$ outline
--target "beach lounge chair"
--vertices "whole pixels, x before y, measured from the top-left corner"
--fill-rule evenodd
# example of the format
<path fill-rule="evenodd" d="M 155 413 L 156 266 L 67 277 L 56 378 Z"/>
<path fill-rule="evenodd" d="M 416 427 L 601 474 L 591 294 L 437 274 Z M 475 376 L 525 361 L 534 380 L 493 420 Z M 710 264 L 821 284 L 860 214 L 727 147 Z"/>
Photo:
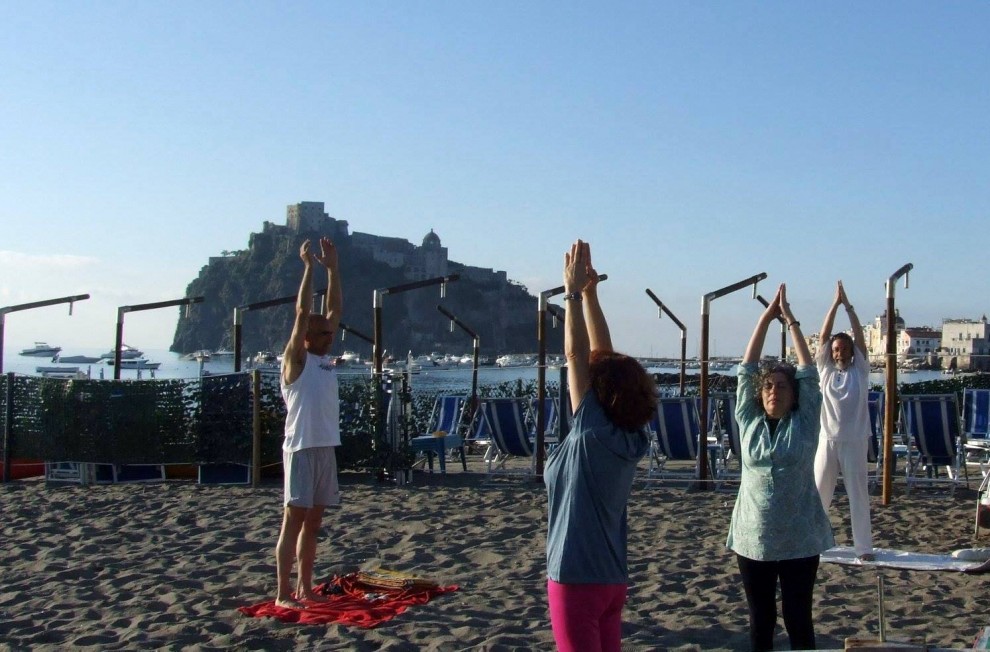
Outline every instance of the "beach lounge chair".
<path fill-rule="evenodd" d="M 410 450 L 425 455 L 431 473 L 433 469 L 433 456 L 437 455 L 439 459 L 440 473 L 446 474 L 446 459 L 448 451 L 458 451 L 463 469 L 467 470 L 463 439 L 461 435 L 467 400 L 464 395 L 439 395 L 436 400 L 433 409 L 428 433 L 410 439 Z"/>
<path fill-rule="evenodd" d="M 654 434 L 647 476 L 660 479 L 691 480 L 695 479 L 695 468 L 675 471 L 668 469 L 668 462 L 673 461 L 697 461 L 700 426 L 697 397 L 660 397 L 658 401 L 656 415 L 650 424 Z"/>
<path fill-rule="evenodd" d="M 883 459 L 883 432 L 885 416 L 885 393 L 880 391 L 869 391 L 868 400 L 869 417 L 871 430 L 867 454 L 869 487 L 871 491 L 875 488 L 882 478 L 884 464 Z M 895 433 L 895 441 L 893 445 L 894 464 L 891 472 L 897 473 L 897 459 L 906 459 L 908 451 L 908 445 L 896 442 L 905 440 L 905 434 Z"/>
<path fill-rule="evenodd" d="M 962 482 L 960 471 L 962 458 L 960 442 L 962 427 L 955 394 L 935 394 L 931 395 L 901 395 L 901 425 L 909 438 L 906 469 L 907 491 L 911 491 L 912 485 L 947 486 L 954 492 L 956 485 Z M 940 473 L 940 466 L 947 469 L 944 478 Z"/>
<path fill-rule="evenodd" d="M 990 474 L 986 474 L 983 478 L 977 492 L 976 503 L 974 537 L 979 538 L 981 534 L 981 530 L 986 529 L 990 530 Z"/>
<path fill-rule="evenodd" d="M 484 457 L 488 473 L 512 473 L 506 467 L 506 462 L 513 457 L 530 458 L 529 470 L 515 471 L 519 473 L 535 473 L 535 447 L 534 434 L 526 424 L 525 414 L 528 407 L 528 399 L 513 397 L 511 398 L 489 398 L 482 401 L 479 408 L 480 418 L 485 421 L 485 425 L 491 438 L 491 444 Z"/>
<path fill-rule="evenodd" d="M 982 475 L 986 476 L 990 471 L 990 389 L 974 389 L 968 388 L 964 390 L 963 407 L 963 425 L 965 436 L 965 443 L 964 448 L 966 457 L 965 463 L 977 465 Z"/>

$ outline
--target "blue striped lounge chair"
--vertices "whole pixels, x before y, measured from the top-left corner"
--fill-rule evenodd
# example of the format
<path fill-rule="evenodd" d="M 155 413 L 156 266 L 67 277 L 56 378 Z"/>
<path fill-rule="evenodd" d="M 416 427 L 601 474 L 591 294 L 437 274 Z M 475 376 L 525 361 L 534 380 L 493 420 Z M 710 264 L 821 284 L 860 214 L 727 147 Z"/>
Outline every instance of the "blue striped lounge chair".
<path fill-rule="evenodd" d="M 545 396 L 543 401 L 544 419 L 544 444 L 548 450 L 552 450 L 559 442 L 558 428 L 559 426 L 559 414 L 556 397 L 550 396 Z M 532 426 L 531 430 L 535 433 L 538 425 L 538 400 L 534 398 L 530 403 L 530 419 Z"/>
<path fill-rule="evenodd" d="M 506 467 L 506 462 L 513 457 L 531 458 L 529 470 L 518 471 L 524 473 L 535 473 L 535 446 L 534 435 L 526 423 L 526 412 L 529 408 L 527 399 L 516 397 L 484 399 L 480 405 L 480 419 L 484 420 L 492 443 L 484 457 L 488 473 L 511 473 Z"/>
<path fill-rule="evenodd" d="M 867 453 L 868 471 L 868 484 L 871 490 L 877 485 L 882 474 L 882 458 L 881 454 L 882 440 L 880 434 L 883 430 L 884 408 L 884 393 L 877 391 L 869 391 L 868 396 L 868 406 L 870 426 L 869 444 Z"/>
<path fill-rule="evenodd" d="M 717 477 L 720 484 L 730 480 L 739 480 L 741 476 L 741 448 L 739 427 L 735 417 L 736 394 L 728 392 L 712 393 L 710 400 L 714 405 L 714 421 L 720 440 L 722 454 Z"/>
<path fill-rule="evenodd" d="M 882 478 L 884 464 L 883 459 L 883 433 L 885 418 L 885 393 L 881 391 L 868 391 L 868 401 L 869 417 L 871 430 L 869 444 L 867 453 L 869 485 L 872 491 Z M 906 459 L 909 447 L 895 439 L 893 446 L 894 465 L 891 472 L 897 473 L 897 459 Z M 897 432 L 894 437 L 898 437 Z"/>
<path fill-rule="evenodd" d="M 446 474 L 446 459 L 448 451 L 458 451 L 464 471 L 467 470 L 463 439 L 461 433 L 468 398 L 462 395 L 441 395 L 436 398 L 430 422 L 430 432 L 410 439 L 410 447 L 413 452 L 425 454 L 430 472 L 433 470 L 433 456 L 438 455 L 441 474 Z"/>
<path fill-rule="evenodd" d="M 654 438 L 647 475 L 661 480 L 668 479 L 690 480 L 695 478 L 694 467 L 686 471 L 676 471 L 668 470 L 668 462 L 697 460 L 697 453 L 700 430 L 697 397 L 659 397 L 655 417 L 651 422 Z"/>
<path fill-rule="evenodd" d="M 978 465 L 982 475 L 990 475 L 990 389 L 978 389 L 968 388 L 964 390 L 963 405 L 963 426 L 966 439 L 964 447 L 966 455 L 966 463 Z"/>
<path fill-rule="evenodd" d="M 949 486 L 953 492 L 957 484 L 961 483 L 960 470 L 962 458 L 960 442 L 962 431 L 960 415 L 955 394 L 935 394 L 931 395 L 901 395 L 901 414 L 902 426 L 909 439 L 906 470 L 907 489 L 909 493 L 912 485 Z M 940 475 L 940 467 L 946 467 L 945 478 Z"/>

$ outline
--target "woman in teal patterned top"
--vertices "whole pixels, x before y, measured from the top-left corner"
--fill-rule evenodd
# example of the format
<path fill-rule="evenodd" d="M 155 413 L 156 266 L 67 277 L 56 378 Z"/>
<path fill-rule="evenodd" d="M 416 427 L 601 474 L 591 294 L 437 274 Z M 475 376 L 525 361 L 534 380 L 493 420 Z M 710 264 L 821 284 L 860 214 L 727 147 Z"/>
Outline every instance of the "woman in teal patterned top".
<path fill-rule="evenodd" d="M 816 648 L 812 615 L 813 590 L 821 553 L 834 545 L 830 522 L 823 508 L 814 482 L 814 463 L 820 427 L 821 395 L 817 370 L 803 335 L 786 299 L 786 288 L 782 283 L 773 301 L 758 320 L 738 373 L 736 418 L 740 427 L 742 476 L 726 545 L 735 552 L 750 611 L 750 640 L 753 651 L 772 650 L 777 616 L 776 591 L 779 578 L 782 610 L 791 650 Z M 783 362 L 760 374 L 759 365 L 767 329 L 780 316 L 787 323 L 798 361 L 797 369 Z"/>

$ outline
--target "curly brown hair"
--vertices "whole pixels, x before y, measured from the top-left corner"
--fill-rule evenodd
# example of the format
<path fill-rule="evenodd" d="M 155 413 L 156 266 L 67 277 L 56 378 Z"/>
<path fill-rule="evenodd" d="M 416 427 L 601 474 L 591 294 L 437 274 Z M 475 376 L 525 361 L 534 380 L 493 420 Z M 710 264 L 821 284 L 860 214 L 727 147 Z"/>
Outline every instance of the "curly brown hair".
<path fill-rule="evenodd" d="M 657 389 L 653 377 L 632 357 L 611 351 L 594 350 L 590 355 L 590 384 L 606 415 L 613 424 L 626 431 L 634 431 L 640 429 L 650 421 L 656 409 L 657 403 Z"/>
<path fill-rule="evenodd" d="M 771 377 L 775 373 L 780 373 L 784 375 L 790 384 L 794 398 L 794 402 L 792 406 L 792 412 L 798 410 L 799 398 L 799 384 L 796 378 L 796 369 L 792 364 L 782 362 L 762 367 L 757 377 L 757 382 L 753 389 L 755 396 L 755 401 L 763 412 L 767 413 L 762 400 L 762 389 L 764 385 Z"/>

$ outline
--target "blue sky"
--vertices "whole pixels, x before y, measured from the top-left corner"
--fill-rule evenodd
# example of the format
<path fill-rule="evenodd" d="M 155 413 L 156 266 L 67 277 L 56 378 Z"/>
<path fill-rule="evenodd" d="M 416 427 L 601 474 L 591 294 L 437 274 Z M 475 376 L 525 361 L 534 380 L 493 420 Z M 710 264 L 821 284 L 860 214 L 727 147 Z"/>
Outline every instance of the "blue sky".
<path fill-rule="evenodd" d="M 591 242 L 596 266 L 611 278 L 600 290 L 617 348 L 634 354 L 675 355 L 680 333 L 668 319 L 659 320 L 644 288 L 650 287 L 688 327 L 689 356 L 697 353 L 702 295 L 762 271 L 769 275 L 759 289 L 768 298 L 783 281 L 806 332 L 816 332 L 840 277 L 864 320 L 884 310 L 886 278 L 907 261 L 915 264 L 909 290 L 897 289 L 897 304 L 909 325 L 939 325 L 943 317 L 978 318 L 990 311 L 985 231 L 990 204 L 990 4 L 983 2 L 546 2 L 139 2 L 0 2 L 0 306 L 86 292 L 93 295 L 68 317 L 64 306 L 8 315 L 5 340 L 9 349 L 39 339 L 70 348 L 109 346 L 113 340 L 117 306 L 179 298 L 211 255 L 242 247 L 265 220 L 282 223 L 288 203 L 319 201 L 354 230 L 419 241 L 432 227 L 457 262 L 502 269 L 533 292 L 559 285 L 563 251 L 578 236 Z M 712 354 L 740 355 L 760 309 L 748 291 L 716 300 L 711 315 Z M 143 348 L 166 348 L 171 342 L 178 310 L 129 314 L 124 340 Z"/>

